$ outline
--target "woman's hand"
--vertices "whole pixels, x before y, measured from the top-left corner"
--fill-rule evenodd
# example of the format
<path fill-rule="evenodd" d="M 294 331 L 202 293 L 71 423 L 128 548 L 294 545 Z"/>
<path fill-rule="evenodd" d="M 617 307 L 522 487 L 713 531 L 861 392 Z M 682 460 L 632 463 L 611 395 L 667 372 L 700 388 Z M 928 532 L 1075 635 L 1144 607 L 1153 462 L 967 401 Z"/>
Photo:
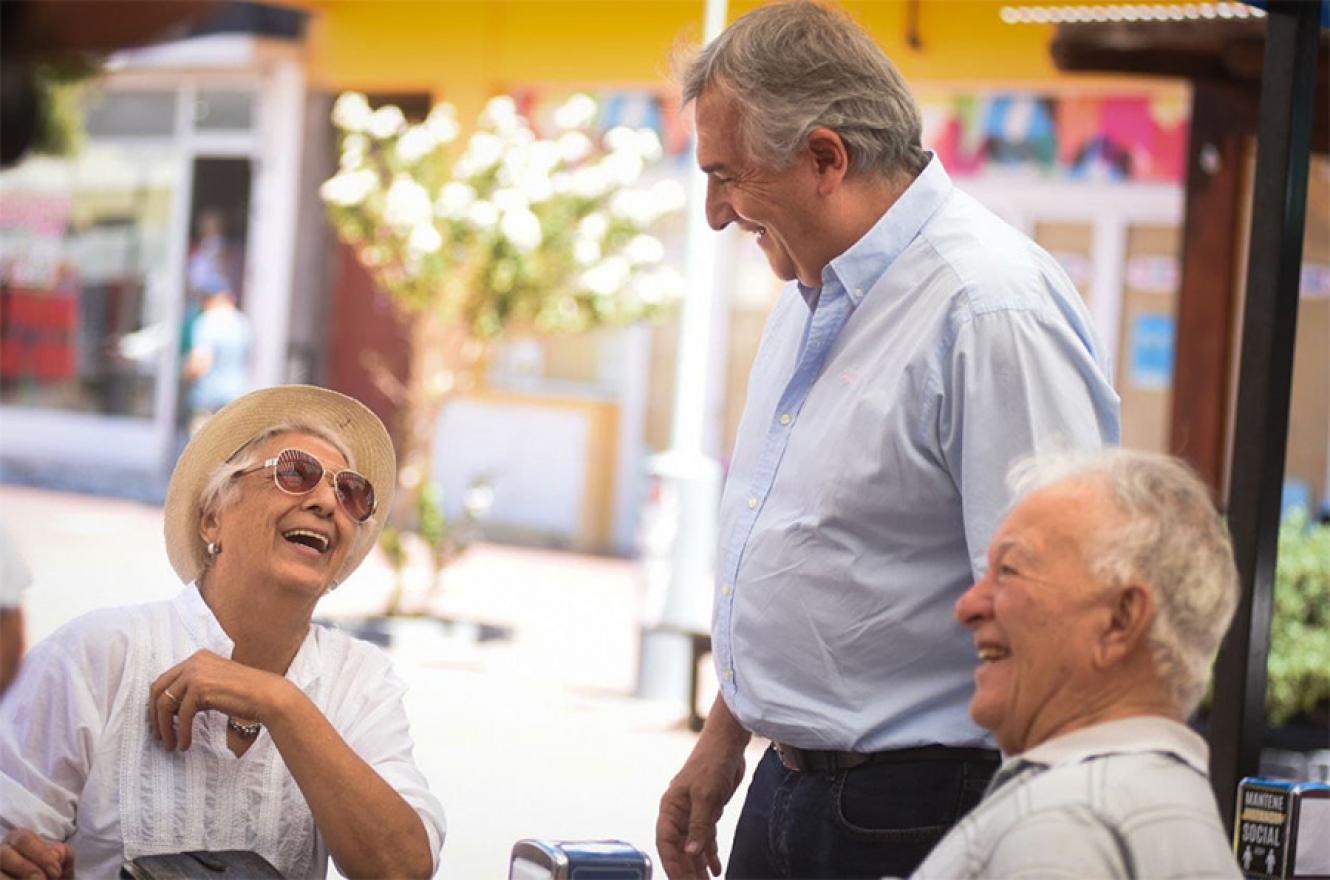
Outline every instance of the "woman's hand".
<path fill-rule="evenodd" d="M 67 844 L 46 840 L 30 830 L 19 828 L 9 832 L 0 843 L 0 876 L 7 878 L 49 878 L 53 880 L 73 877 L 74 852 Z"/>
<path fill-rule="evenodd" d="M 158 677 L 151 686 L 149 710 L 154 732 L 168 751 L 188 749 L 192 741 L 192 725 L 195 715 L 201 711 L 217 711 L 241 720 L 263 720 L 271 716 L 278 702 L 292 685 L 283 677 L 227 659 L 207 650 L 200 650 Z M 172 718 L 179 715 L 178 729 Z"/>

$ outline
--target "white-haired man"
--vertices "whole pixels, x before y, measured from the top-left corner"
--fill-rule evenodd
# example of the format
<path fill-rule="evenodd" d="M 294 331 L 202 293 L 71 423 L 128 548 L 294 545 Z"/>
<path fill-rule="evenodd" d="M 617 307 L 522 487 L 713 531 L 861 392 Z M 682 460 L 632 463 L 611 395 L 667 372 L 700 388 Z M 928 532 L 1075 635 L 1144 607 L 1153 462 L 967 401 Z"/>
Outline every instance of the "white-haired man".
<path fill-rule="evenodd" d="M 936 158 L 922 150 L 920 110 L 896 70 L 868 35 L 842 14 L 808 2 L 761 7 L 731 24 L 684 71 L 683 97 L 695 107 L 698 163 L 708 176 L 707 219 L 716 230 L 733 224 L 754 235 L 776 275 L 790 282 L 770 316 L 754 366 L 722 500 L 713 627 L 714 656 L 721 690 L 693 752 L 662 797 L 656 835 L 662 864 L 671 878 L 720 872 L 715 823 L 744 775 L 743 752 L 752 732 L 772 740 L 745 798 L 727 868 L 729 877 L 873 877 L 908 874 L 980 795 L 999 762 L 990 738 L 968 717 L 973 651 L 951 616 L 952 603 L 982 574 L 985 547 L 1010 499 L 1003 479 L 1013 459 L 1057 445 L 1088 450 L 1118 441 L 1119 409 L 1084 303 L 1055 261 L 1043 250 L 955 188 Z"/>
<path fill-rule="evenodd" d="M 1014 472 L 1017 489 L 1027 493 L 1003 524 L 990 545 L 988 572 L 955 604 L 956 617 L 971 631 L 980 661 L 971 711 L 973 719 L 993 733 L 1007 758 L 983 801 L 931 853 L 914 878 L 1121 877 L 1236 878 L 1241 875 L 1228 845 L 1207 776 L 1208 756 L 1204 741 L 1183 723 L 1201 699 L 1215 653 L 1234 611 L 1239 590 L 1228 535 L 1203 485 L 1184 465 L 1166 456 L 1119 450 L 1088 456 L 1029 461 Z"/>

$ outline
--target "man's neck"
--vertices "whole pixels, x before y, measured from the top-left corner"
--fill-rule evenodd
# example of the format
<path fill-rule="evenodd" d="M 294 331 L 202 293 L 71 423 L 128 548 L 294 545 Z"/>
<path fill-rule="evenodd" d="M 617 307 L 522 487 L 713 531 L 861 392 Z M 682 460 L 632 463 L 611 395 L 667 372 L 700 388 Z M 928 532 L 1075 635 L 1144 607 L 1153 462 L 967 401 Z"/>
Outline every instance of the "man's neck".
<path fill-rule="evenodd" d="M 1164 717 L 1183 723 L 1186 716 L 1156 679 L 1145 676 L 1124 677 L 1116 680 L 1077 690 L 1087 696 L 1080 699 L 1074 709 L 1060 716 L 1047 715 L 1032 725 L 1018 753 L 1024 753 L 1049 740 L 1092 726 L 1133 717 L 1148 716 Z"/>
<path fill-rule="evenodd" d="M 829 202 L 824 220 L 824 243 L 814 277 L 798 279 L 807 287 L 821 287 L 825 267 L 860 241 L 900 198 L 917 176 L 905 173 L 895 177 L 885 177 L 874 175 L 862 175 L 847 179 Z"/>

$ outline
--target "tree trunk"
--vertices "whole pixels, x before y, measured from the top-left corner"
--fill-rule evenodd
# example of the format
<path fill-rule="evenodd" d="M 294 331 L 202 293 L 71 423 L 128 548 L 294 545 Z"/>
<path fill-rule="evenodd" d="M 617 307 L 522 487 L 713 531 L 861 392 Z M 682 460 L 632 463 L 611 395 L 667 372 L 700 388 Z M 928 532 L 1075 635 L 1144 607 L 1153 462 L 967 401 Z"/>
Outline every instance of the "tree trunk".
<path fill-rule="evenodd" d="M 398 463 L 398 489 L 390 522 L 407 532 L 418 528 L 421 493 L 432 477 L 432 456 L 436 429 L 442 409 L 452 395 L 469 390 L 475 386 L 488 346 L 468 333 L 465 326 L 445 321 L 436 313 L 427 311 L 413 315 L 410 333 L 411 354 L 406 399 L 400 413 L 400 459 Z"/>

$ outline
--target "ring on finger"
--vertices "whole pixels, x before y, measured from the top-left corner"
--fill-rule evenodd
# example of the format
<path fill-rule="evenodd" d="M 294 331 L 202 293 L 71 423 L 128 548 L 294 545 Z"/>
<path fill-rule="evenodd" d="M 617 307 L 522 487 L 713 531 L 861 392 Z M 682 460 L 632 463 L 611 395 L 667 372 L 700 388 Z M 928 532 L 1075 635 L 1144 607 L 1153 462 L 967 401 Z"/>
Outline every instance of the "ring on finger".
<path fill-rule="evenodd" d="M 174 703 L 178 705 L 180 703 L 180 699 L 170 692 L 169 689 L 164 689 L 164 695 L 170 699 Z"/>

